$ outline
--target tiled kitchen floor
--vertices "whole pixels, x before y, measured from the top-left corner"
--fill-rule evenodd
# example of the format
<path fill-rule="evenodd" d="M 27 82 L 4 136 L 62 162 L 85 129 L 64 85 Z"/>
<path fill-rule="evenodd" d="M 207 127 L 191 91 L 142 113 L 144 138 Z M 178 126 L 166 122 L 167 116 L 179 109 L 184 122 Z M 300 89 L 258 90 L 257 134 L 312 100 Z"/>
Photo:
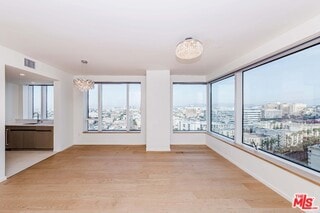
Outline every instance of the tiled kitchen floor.
<path fill-rule="evenodd" d="M 55 154 L 55 152 L 51 151 L 37 151 L 31 150 L 33 151 L 28 151 L 22 150 L 24 151 L 6 151 L 6 176 L 9 177 L 43 160 Z"/>

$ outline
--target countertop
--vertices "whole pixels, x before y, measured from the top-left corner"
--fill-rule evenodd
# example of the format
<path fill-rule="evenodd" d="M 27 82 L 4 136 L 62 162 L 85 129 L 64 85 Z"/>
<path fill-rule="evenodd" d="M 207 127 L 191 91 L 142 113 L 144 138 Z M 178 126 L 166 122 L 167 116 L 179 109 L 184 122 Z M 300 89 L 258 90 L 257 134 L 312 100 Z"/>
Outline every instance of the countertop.
<path fill-rule="evenodd" d="M 7 123 L 4 125 L 9 126 L 49 126 L 53 127 L 55 125 L 52 123 Z"/>

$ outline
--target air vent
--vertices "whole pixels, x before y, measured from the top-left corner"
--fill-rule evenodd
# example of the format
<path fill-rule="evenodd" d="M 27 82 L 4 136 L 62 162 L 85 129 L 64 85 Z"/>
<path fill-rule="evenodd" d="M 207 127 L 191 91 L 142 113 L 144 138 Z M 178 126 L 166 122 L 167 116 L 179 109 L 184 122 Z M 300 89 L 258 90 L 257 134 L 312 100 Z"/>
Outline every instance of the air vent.
<path fill-rule="evenodd" d="M 25 58 L 24 61 L 24 66 L 34 69 L 35 69 L 35 62 L 29 59 Z"/>

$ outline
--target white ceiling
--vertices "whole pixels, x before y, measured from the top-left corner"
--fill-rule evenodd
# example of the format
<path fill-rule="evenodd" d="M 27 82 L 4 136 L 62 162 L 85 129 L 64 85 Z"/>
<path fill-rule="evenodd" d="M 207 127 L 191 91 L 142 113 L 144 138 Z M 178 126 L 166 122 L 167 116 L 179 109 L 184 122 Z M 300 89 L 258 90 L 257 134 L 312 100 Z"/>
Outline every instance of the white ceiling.
<path fill-rule="evenodd" d="M 296 26 L 320 14 L 320 0 L 314 0 L 204 0 L 163 0 L 159 1 L 145 0 L 116 0 L 112 1 L 102 0 L 75 0 L 71 1 L 59 0 L 11 0 L 9 1 L 1 1 L 0 14 L 0 44 L 16 50 L 36 59 L 71 73 L 82 74 L 80 60 L 85 59 L 89 61 L 86 70 L 86 74 L 111 75 L 144 75 L 146 69 L 170 69 L 173 74 L 207 74 L 231 62 L 242 55 Z M 193 63 L 180 63 L 175 56 L 175 45 L 185 38 L 190 36 L 202 40 L 204 47 L 204 53 L 200 59 Z"/>
<path fill-rule="evenodd" d="M 5 78 L 6 82 L 20 85 L 33 84 L 52 84 L 54 81 L 55 80 L 44 76 L 33 73 L 14 67 L 6 65 L 5 70 Z M 23 74 L 23 76 L 21 75 L 19 74 Z"/>

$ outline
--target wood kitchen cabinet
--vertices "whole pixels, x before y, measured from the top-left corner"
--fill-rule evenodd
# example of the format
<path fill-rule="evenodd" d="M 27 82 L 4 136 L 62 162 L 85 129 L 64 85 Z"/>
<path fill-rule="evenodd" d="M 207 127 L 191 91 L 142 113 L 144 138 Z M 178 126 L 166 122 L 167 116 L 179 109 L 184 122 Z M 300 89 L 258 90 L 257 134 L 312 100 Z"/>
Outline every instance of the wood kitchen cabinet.
<path fill-rule="evenodd" d="M 36 132 L 35 137 L 35 148 L 38 149 L 53 149 L 53 127 L 47 127 L 41 126 L 41 128 L 39 127 Z"/>
<path fill-rule="evenodd" d="M 6 126 L 6 149 L 53 149 L 53 127 L 51 126 L 40 126 L 36 125 L 38 126 Z"/>
<path fill-rule="evenodd" d="M 6 148 L 23 148 L 23 131 L 11 131 L 8 129 L 6 129 L 6 136 L 7 134 L 6 143 Z M 10 144 L 9 142 L 10 140 Z"/>

